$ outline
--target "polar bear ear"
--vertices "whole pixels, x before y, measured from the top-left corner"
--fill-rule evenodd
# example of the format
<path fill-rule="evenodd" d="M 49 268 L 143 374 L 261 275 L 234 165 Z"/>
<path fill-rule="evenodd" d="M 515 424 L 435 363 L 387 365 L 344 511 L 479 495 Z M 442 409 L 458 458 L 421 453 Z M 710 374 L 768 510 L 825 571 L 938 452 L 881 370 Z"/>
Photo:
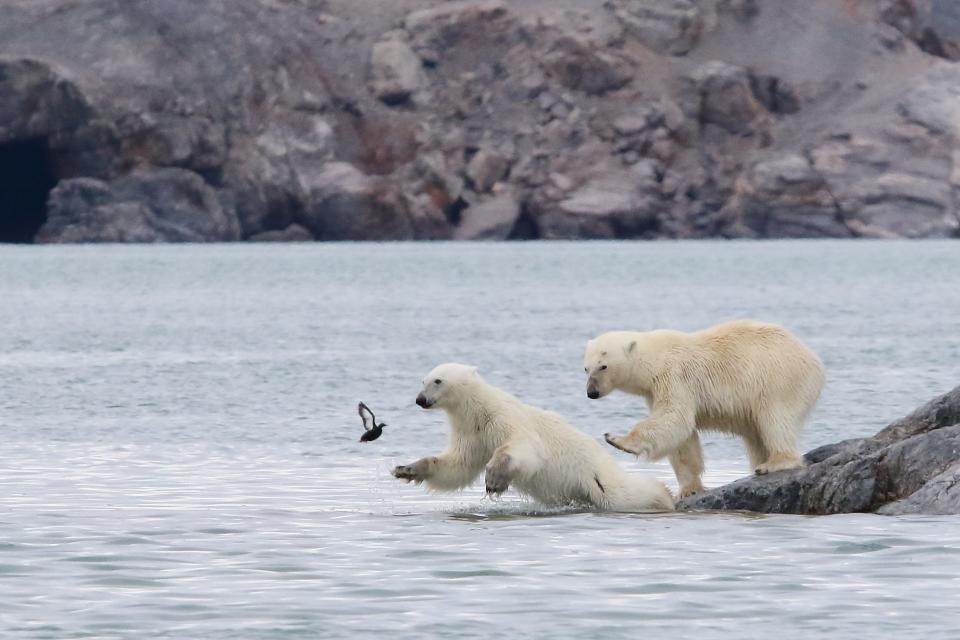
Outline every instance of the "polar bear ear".
<path fill-rule="evenodd" d="M 635 350 L 637 344 L 636 340 L 632 340 L 629 344 L 625 349 L 625 354 L 629 355 L 631 353 Z"/>
<path fill-rule="evenodd" d="M 474 376 L 478 375 L 478 368 L 473 366 L 472 365 L 469 369 L 470 374 Z"/>

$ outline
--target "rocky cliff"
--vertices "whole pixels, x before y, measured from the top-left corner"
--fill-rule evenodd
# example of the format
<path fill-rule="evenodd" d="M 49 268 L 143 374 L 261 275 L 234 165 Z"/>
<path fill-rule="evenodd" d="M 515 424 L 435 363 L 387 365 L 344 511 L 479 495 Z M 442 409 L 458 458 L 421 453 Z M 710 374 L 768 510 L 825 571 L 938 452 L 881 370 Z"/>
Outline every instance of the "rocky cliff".
<path fill-rule="evenodd" d="M 83 0 L 6 0 L 0 4 L 0 240 L 48 242 L 151 241 L 727 237 L 947 237 L 959 234 L 960 149 L 960 8 L 950 0 L 463 0 Z"/>
<path fill-rule="evenodd" d="M 872 437 L 850 440 L 818 448 L 805 455 L 807 466 L 801 469 L 745 478 L 719 488 L 681 500 L 677 509 L 686 510 L 716 509 L 799 514 L 828 514 L 858 512 L 875 512 L 883 514 L 960 514 L 960 386 L 952 391 L 931 401 L 911 414 L 892 423 Z"/>

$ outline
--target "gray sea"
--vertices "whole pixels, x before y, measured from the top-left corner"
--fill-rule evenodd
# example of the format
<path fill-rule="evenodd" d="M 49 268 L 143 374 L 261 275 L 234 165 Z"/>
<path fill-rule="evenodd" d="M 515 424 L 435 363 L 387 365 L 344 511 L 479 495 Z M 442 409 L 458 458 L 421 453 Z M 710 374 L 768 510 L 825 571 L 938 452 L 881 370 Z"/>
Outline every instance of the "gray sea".
<path fill-rule="evenodd" d="M 723 514 L 615 515 L 541 507 L 509 493 L 499 503 L 484 499 L 482 486 L 443 496 L 392 479 L 391 467 L 444 449 L 448 431 L 443 415 L 414 406 L 421 378 L 433 365 L 450 360 L 477 365 L 488 380 L 530 402 L 559 411 L 592 435 L 626 430 L 646 412 L 641 399 L 625 395 L 587 400 L 580 356 L 587 338 L 608 329 L 699 328 L 727 319 L 749 317 L 784 323 L 820 353 L 828 370 L 827 388 L 806 432 L 804 448 L 871 433 L 960 382 L 960 244 L 947 242 L 815 242 L 770 242 L 430 244 L 0 247 L 0 637 L 20 639 L 119 638 L 237 639 L 390 637 L 395 638 L 957 638 L 960 625 L 960 517 L 778 516 Z M 707 436 L 707 485 L 719 485 L 749 472 L 737 441 Z M 380 441 L 361 445 L 357 401 L 364 400 L 388 425 Z M 612 450 L 620 464 L 657 475 L 676 487 L 667 463 L 644 463 Z"/>

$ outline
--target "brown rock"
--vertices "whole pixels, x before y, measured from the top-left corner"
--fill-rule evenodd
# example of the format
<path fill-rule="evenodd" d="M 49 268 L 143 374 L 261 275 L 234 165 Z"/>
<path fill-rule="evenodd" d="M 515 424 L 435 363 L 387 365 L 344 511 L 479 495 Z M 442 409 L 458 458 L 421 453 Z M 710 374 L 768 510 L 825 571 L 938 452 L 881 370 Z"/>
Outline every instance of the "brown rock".
<path fill-rule="evenodd" d="M 565 36 L 557 41 L 543 59 L 543 67 L 548 74 L 554 77 L 565 87 L 592 95 L 600 95 L 621 88 L 630 82 L 633 76 L 633 65 L 615 53 L 599 49 L 588 41 Z"/>

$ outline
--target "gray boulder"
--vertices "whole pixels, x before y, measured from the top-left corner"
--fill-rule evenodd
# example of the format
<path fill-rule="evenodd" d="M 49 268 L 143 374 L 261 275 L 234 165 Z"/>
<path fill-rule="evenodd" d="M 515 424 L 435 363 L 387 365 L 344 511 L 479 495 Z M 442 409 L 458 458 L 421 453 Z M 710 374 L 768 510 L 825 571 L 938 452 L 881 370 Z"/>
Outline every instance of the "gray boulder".
<path fill-rule="evenodd" d="M 612 51 L 601 49 L 588 39 L 567 36 L 557 40 L 543 58 L 544 69 L 562 85 L 570 89 L 581 91 L 589 95 L 600 95 L 622 88 L 630 82 L 633 76 L 633 68 L 630 62 Z"/>
<path fill-rule="evenodd" d="M 465 170 L 467 175 L 476 191 L 481 192 L 489 191 L 495 183 L 503 178 L 509 167 L 509 160 L 501 154 L 491 150 L 481 149 L 472 157 Z"/>
<path fill-rule="evenodd" d="M 216 193 L 195 173 L 182 169 L 168 168 L 135 173 L 109 182 L 91 178 L 80 178 L 62 181 L 51 193 L 48 205 L 48 219 L 38 234 L 37 241 L 47 243 L 107 242 L 193 242 L 238 240 L 240 236 L 239 224 L 232 210 L 224 209 Z"/>
<path fill-rule="evenodd" d="M 881 5 L 883 19 L 898 29 L 911 39 L 922 49 L 930 54 L 956 61 L 960 59 L 960 4 L 954 0 L 882 0 Z"/>
<path fill-rule="evenodd" d="M 460 240 L 507 240 L 516 226 L 521 213 L 521 207 L 512 193 L 504 192 L 479 203 L 470 205 L 461 212 L 461 219 L 454 232 L 454 238 Z"/>
<path fill-rule="evenodd" d="M 596 176 L 558 202 L 541 204 L 536 221 L 542 237 L 549 239 L 568 239 L 580 237 L 597 238 L 612 238 L 635 237 L 655 228 L 657 223 L 657 184 L 652 161 L 643 161 L 626 170 L 612 170 Z"/>
<path fill-rule="evenodd" d="M 807 467 L 801 469 L 745 478 L 716 489 L 683 499 L 677 504 L 680 510 L 741 510 L 771 513 L 826 514 L 854 512 L 960 514 L 960 417 L 960 386 L 891 424 L 872 437 L 845 441 L 818 448 L 806 454 Z"/>
<path fill-rule="evenodd" d="M 714 124 L 731 133 L 738 134 L 751 133 L 761 125 L 756 121 L 768 112 L 754 94 L 749 75 L 746 70 L 740 67 L 719 61 L 711 61 L 698 68 L 687 79 L 693 84 L 693 90 L 699 99 L 698 114 L 701 124 Z"/>
<path fill-rule="evenodd" d="M 459 42 L 474 42 L 479 34 L 497 34 L 495 38 L 508 40 L 514 25 L 506 3 L 499 0 L 458 0 L 444 3 L 435 7 L 411 11 L 404 20 L 404 26 L 410 36 L 413 49 L 428 63 L 433 64 L 439 62 L 441 52 L 456 48 Z"/>
<path fill-rule="evenodd" d="M 390 106 L 409 102 L 425 82 L 421 60 L 406 43 L 398 40 L 388 40 L 374 44 L 371 54 L 370 88 L 373 94 L 380 100 Z"/>
<path fill-rule="evenodd" d="M 628 32 L 642 43 L 655 51 L 672 55 L 682 55 L 687 53 L 695 46 L 705 27 L 704 17 L 699 7 L 691 0 L 627 0 L 623 2 L 614 3 L 616 14 L 624 24 Z"/>
<path fill-rule="evenodd" d="M 300 215 L 300 222 L 319 240 L 384 240 L 413 238 L 413 228 L 401 196 L 391 185 L 373 176 L 368 176 L 349 163 L 331 162 L 311 178 L 307 186 L 309 195 L 306 208 Z"/>

